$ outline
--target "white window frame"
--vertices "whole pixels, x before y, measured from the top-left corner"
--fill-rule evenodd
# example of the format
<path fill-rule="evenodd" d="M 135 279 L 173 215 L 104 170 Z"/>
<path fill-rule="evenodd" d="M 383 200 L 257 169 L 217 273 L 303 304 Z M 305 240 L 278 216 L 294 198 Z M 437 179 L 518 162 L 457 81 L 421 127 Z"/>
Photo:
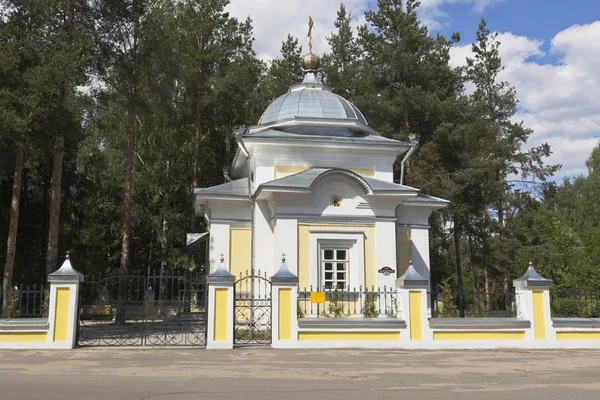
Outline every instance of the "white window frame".
<path fill-rule="evenodd" d="M 330 248 L 348 248 L 349 265 L 347 289 L 352 289 L 365 286 L 365 252 L 364 245 L 365 231 L 315 231 L 311 230 L 309 243 L 310 253 L 310 283 L 314 290 L 323 287 L 321 265 L 321 255 L 323 247 Z"/>
<path fill-rule="evenodd" d="M 350 247 L 341 245 L 343 246 L 321 246 L 320 259 L 320 289 L 326 289 L 327 281 L 331 281 L 332 287 L 328 289 L 334 289 L 338 288 L 338 280 L 337 275 L 340 271 L 338 269 L 338 264 L 345 264 L 345 268 L 341 272 L 345 274 L 345 278 L 343 279 L 344 287 L 339 290 L 349 290 L 350 262 L 351 262 L 350 255 Z M 328 280 L 326 278 L 327 271 L 325 264 L 332 264 L 332 270 L 331 268 L 332 279 Z M 325 259 L 325 253 L 328 251 L 333 251 L 333 259 Z M 341 251 L 347 252 L 344 259 L 338 259 L 337 254 Z"/>

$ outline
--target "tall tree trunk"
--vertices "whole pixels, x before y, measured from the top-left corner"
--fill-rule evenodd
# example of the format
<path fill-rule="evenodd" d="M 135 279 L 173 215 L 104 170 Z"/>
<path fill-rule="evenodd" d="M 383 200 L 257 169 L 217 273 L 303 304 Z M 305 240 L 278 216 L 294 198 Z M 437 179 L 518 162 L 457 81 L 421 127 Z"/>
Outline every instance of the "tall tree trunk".
<path fill-rule="evenodd" d="M 201 110 L 201 88 L 200 73 L 198 74 L 197 95 L 196 101 L 195 120 L 195 128 L 194 151 L 193 179 L 192 186 L 192 192 L 198 185 L 199 154 L 200 152 L 200 132 Z M 196 226 L 195 205 L 193 200 L 192 203 L 190 231 L 192 233 L 196 232 Z"/>
<path fill-rule="evenodd" d="M 122 246 L 120 266 L 120 273 L 127 273 L 129 265 L 129 254 L 130 234 L 132 218 L 132 203 L 134 158 L 135 110 L 133 99 L 131 99 L 128 108 L 128 134 L 126 160 L 126 178 L 125 185 L 124 208 L 124 213 L 122 239 Z"/>
<path fill-rule="evenodd" d="M 48 240 L 46 258 L 46 273 L 47 275 L 54 271 L 57 265 L 58 257 L 58 244 L 61 198 L 61 185 L 64 154 L 64 135 L 60 133 L 56 135 L 54 148 L 53 167 L 51 185 L 50 214 L 49 219 Z"/>
<path fill-rule="evenodd" d="M 163 193 L 162 222 L 161 233 L 159 237 L 160 245 L 160 283 L 159 300 L 161 307 L 166 301 L 167 282 L 165 278 L 167 267 L 168 230 L 168 225 L 167 212 L 169 193 L 169 176 L 170 164 L 167 159 L 166 166 L 166 177 L 165 184 L 163 188 Z"/>
<path fill-rule="evenodd" d="M 119 274 L 120 276 L 119 283 L 118 304 L 116 318 L 116 323 L 120 324 L 125 322 L 125 311 L 123 307 L 123 302 L 127 299 L 128 291 L 128 284 L 126 276 L 129 270 L 130 252 L 129 254 L 131 224 L 132 220 L 132 203 L 134 158 L 135 110 L 134 102 L 135 88 L 134 86 L 131 91 L 128 107 L 128 134 L 126 158 L 126 174 L 124 204 L 124 212 L 122 238 L 122 247 Z"/>
<path fill-rule="evenodd" d="M 503 285 L 505 296 L 508 292 L 509 288 L 509 281 L 508 264 L 505 258 L 505 225 L 503 203 L 502 204 L 502 198 L 497 202 L 498 224 L 498 235 L 500 242 L 500 246 L 502 257 L 500 261 L 500 267 L 503 279 Z"/>
<path fill-rule="evenodd" d="M 462 267 L 461 261 L 460 238 L 460 231 L 456 216 L 454 219 L 454 235 L 455 253 L 455 257 L 458 286 L 458 304 L 461 318 L 465 318 L 463 295 L 463 290 Z"/>
<path fill-rule="evenodd" d="M 61 189 L 63 165 L 64 153 L 64 133 L 59 131 L 56 136 L 54 145 L 53 166 L 51 185 L 51 193 L 48 238 L 46 258 L 46 276 L 54 271 L 57 265 L 58 259 L 58 247 L 61 201 Z M 72 28 L 71 24 L 74 18 L 74 8 L 70 0 L 66 4 L 68 16 L 65 20 L 65 31 L 70 35 Z M 68 85 L 64 82 L 59 83 L 59 92 L 62 105 L 66 108 L 69 99 L 68 94 Z"/>
<path fill-rule="evenodd" d="M 4 269 L 3 282 L 3 291 L 2 314 L 7 317 L 11 296 L 12 298 L 12 282 L 16 249 L 19 214 L 19 208 L 21 188 L 21 178 L 22 174 L 24 153 L 22 149 L 19 149 L 16 154 L 15 171 L 14 171 L 10 218 L 7 245 L 7 255 Z"/>

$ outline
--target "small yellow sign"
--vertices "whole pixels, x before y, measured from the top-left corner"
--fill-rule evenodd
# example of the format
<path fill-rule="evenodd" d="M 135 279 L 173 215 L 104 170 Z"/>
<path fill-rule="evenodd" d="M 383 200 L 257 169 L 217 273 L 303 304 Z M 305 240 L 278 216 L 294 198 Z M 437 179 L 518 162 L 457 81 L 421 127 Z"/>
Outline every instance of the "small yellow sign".
<path fill-rule="evenodd" d="M 325 303 L 325 292 L 311 292 L 311 303 Z"/>

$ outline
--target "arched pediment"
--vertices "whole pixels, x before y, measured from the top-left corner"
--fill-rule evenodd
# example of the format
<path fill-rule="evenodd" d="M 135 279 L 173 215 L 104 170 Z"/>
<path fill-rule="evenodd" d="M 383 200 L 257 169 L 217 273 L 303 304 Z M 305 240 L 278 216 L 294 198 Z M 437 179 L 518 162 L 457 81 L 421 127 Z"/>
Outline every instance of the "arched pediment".
<path fill-rule="evenodd" d="M 359 184 L 363 189 L 365 194 L 373 194 L 372 188 L 366 180 L 360 175 L 356 173 L 349 170 L 335 168 L 337 169 L 330 169 L 322 173 L 315 178 L 312 182 L 310 186 L 311 191 L 324 179 L 332 177 L 339 175 L 351 178 Z"/>

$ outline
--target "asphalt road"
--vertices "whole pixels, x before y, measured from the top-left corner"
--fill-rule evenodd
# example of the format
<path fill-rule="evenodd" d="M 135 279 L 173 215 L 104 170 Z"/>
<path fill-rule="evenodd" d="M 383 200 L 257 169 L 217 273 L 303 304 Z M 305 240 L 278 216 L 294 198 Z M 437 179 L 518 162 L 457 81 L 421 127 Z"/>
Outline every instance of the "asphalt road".
<path fill-rule="evenodd" d="M 299 399 L 307 400 L 336 399 L 352 400 L 409 399 L 600 399 L 600 351 L 583 350 L 571 351 L 440 351 L 336 350 L 277 350 L 257 348 L 245 348 L 228 351 L 209 351 L 201 349 L 79 349 L 71 351 L 0 351 L 0 400 L 43 399 L 85 400 L 128 399 L 169 400 L 208 399 L 276 400 Z"/>

